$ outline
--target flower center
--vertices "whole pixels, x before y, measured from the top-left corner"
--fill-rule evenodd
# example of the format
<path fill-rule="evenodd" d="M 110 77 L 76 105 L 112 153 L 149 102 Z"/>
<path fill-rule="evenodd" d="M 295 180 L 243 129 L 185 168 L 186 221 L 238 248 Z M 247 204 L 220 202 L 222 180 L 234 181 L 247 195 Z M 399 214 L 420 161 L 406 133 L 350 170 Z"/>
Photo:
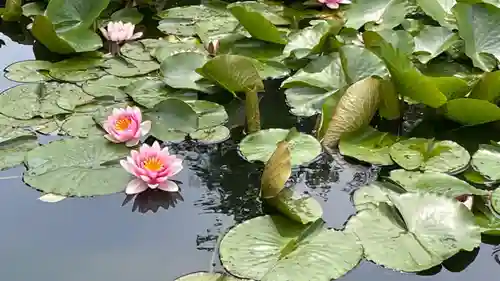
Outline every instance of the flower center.
<path fill-rule="evenodd" d="M 132 122 L 132 119 L 129 117 L 123 117 L 119 119 L 115 122 L 115 129 L 119 131 L 123 131 L 128 129 Z"/>
<path fill-rule="evenodd" d="M 163 165 L 161 161 L 156 157 L 148 157 L 150 158 L 146 158 L 143 162 L 143 167 L 148 170 L 151 171 L 155 172 L 160 171 L 163 167 Z"/>

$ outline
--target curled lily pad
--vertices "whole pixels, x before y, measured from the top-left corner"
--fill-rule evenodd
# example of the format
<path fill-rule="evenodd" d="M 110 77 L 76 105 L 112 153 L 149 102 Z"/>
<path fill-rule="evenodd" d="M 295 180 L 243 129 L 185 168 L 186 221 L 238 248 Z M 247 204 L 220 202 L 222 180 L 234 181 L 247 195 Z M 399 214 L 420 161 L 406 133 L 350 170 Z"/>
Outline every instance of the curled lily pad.
<path fill-rule="evenodd" d="M 461 172 L 466 169 L 471 158 L 467 150 L 458 144 L 452 141 L 437 141 L 419 138 L 412 138 L 407 140 L 401 141 L 391 146 L 390 151 L 390 155 L 395 162 L 402 167 L 408 170 L 414 170 L 419 169 L 425 171 L 431 171 L 452 174 L 456 174 Z"/>
<path fill-rule="evenodd" d="M 192 273 L 178 278 L 173 281 L 242 281 L 244 280 L 228 275 L 221 274 L 219 273 L 214 273 L 199 272 L 195 273 Z M 247 280 L 246 278 L 246 281 L 253 281 L 251 280 Z"/>
<path fill-rule="evenodd" d="M 269 129 L 256 132 L 245 137 L 239 144 L 239 150 L 245 159 L 250 162 L 256 161 L 267 162 L 275 150 L 278 142 L 286 138 L 286 137 L 290 130 L 280 129 Z M 315 138 L 307 134 L 299 133 L 300 134 L 289 142 L 291 155 L 291 162 L 292 166 L 301 165 L 309 162 L 316 158 L 321 152 L 321 145 Z"/>
<path fill-rule="evenodd" d="M 52 64 L 51 62 L 38 60 L 29 60 L 27 61 L 23 61 L 12 64 L 5 68 L 5 77 L 10 80 L 17 82 L 38 82 L 47 81 L 51 79 L 51 77 L 41 71 L 47 71 L 51 68 Z"/>
<path fill-rule="evenodd" d="M 356 243 L 356 239 L 352 234 L 325 228 L 321 225 L 312 231 L 303 225 L 281 217 L 271 216 L 262 216 L 250 220 L 236 226 L 227 233 L 222 240 L 219 251 L 222 264 L 231 274 L 243 278 L 250 278 L 263 281 L 280 280 L 298 281 L 309 280 L 329 280 L 339 278 L 358 264 L 362 254 L 362 248 Z"/>
<path fill-rule="evenodd" d="M 415 192 L 437 193 L 451 198 L 455 198 L 462 195 L 488 195 L 487 191 L 476 188 L 466 182 L 447 174 L 436 172 L 416 172 L 399 169 L 390 172 L 390 179 L 396 182 L 408 191 Z"/>
<path fill-rule="evenodd" d="M 290 189 L 284 189 L 275 197 L 267 200 L 268 203 L 273 206 L 282 214 L 288 218 L 292 220 L 300 223 L 305 224 L 311 223 L 321 218 L 323 214 L 322 208 L 320 204 L 317 200 L 312 197 L 308 195 L 303 195 Z"/>
<path fill-rule="evenodd" d="M 339 150 L 342 155 L 351 157 L 376 165 L 391 165 L 394 163 L 391 158 L 389 153 L 390 147 L 397 141 L 397 137 L 390 135 L 389 133 L 381 132 L 371 127 L 368 127 L 342 136 L 339 143 Z"/>
<path fill-rule="evenodd" d="M 124 190 L 130 178 L 127 172 L 117 164 L 118 160 L 129 154 L 129 150 L 123 146 L 113 144 L 101 137 L 89 139 L 68 139 L 55 141 L 30 151 L 26 156 L 26 164 L 28 168 L 24 175 L 24 181 L 31 186 L 46 193 L 51 193 L 64 196 L 90 196 L 110 194 Z"/>
<path fill-rule="evenodd" d="M 380 203 L 377 207 L 363 210 L 349 220 L 345 231 L 352 231 L 357 235 L 365 251 L 365 257 L 373 262 L 392 269 L 409 272 L 415 272 L 425 270 L 439 264 L 462 250 L 471 251 L 481 243 L 481 232 L 479 227 L 475 225 L 474 217 L 470 211 L 457 200 L 433 194 L 406 193 L 399 195 L 389 195 L 392 204 Z"/>
<path fill-rule="evenodd" d="M 500 180 L 500 148 L 496 146 L 490 145 L 481 144 L 478 150 L 472 157 L 471 163 L 473 168 L 477 171 L 483 176 L 492 181 L 496 181 Z"/>

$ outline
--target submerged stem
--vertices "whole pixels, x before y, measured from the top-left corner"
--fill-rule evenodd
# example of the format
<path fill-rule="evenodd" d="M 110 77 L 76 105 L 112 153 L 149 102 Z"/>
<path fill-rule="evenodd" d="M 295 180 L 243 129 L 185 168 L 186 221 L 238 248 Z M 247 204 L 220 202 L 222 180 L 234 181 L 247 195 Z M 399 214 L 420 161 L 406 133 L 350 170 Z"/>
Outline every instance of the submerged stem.
<path fill-rule="evenodd" d="M 254 133 L 260 130 L 261 129 L 260 122 L 260 118 L 259 101 L 257 91 L 253 90 L 245 93 L 246 98 L 245 99 L 245 110 L 247 126 L 248 133 Z"/>

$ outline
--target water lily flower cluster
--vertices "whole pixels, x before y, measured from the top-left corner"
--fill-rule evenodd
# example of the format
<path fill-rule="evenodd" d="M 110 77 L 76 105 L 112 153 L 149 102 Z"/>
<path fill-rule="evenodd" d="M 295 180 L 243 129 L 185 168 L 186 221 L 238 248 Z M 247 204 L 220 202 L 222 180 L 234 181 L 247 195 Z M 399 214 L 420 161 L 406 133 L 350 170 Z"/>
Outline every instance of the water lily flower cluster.
<path fill-rule="evenodd" d="M 149 133 L 151 126 L 151 121 L 146 121 L 142 122 L 142 115 L 140 109 L 136 107 L 128 107 L 119 109 L 115 108 L 110 116 L 108 116 L 107 121 L 104 122 L 103 127 L 107 133 L 104 137 L 112 142 L 117 143 L 126 143 L 127 146 L 134 146 L 138 144 L 141 137 Z"/>
<path fill-rule="evenodd" d="M 101 27 L 100 30 L 105 38 L 110 41 L 116 42 L 116 43 L 120 44 L 124 42 L 137 39 L 142 37 L 143 33 L 141 32 L 134 33 L 135 25 L 131 23 L 124 23 L 121 21 L 116 22 L 109 22 L 106 28 Z"/>
<path fill-rule="evenodd" d="M 337 9 L 341 6 L 338 4 L 350 4 L 352 3 L 351 0 L 318 0 L 320 3 L 325 4 L 328 8 L 333 9 Z"/>
<path fill-rule="evenodd" d="M 168 179 L 178 173 L 183 169 L 182 160 L 178 158 L 174 155 L 170 155 L 167 147 L 162 149 L 157 141 L 155 141 L 152 146 L 145 144 L 143 144 L 138 151 L 132 149 L 131 154 L 126 160 L 121 160 L 120 163 L 125 170 L 136 177 L 136 178 L 129 182 L 125 190 L 126 194 L 136 194 L 144 191 L 149 188 L 154 189 L 158 188 L 158 189 L 170 192 L 176 192 L 179 190 L 178 185 L 174 182 Z"/>

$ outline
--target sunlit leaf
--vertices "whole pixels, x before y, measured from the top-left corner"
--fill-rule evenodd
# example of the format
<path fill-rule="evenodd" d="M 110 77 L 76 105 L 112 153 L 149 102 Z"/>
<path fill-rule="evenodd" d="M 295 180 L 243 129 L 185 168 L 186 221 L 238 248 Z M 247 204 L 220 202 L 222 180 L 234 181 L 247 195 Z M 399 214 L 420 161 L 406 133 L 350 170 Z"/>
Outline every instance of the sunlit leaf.
<path fill-rule="evenodd" d="M 359 29 L 367 23 L 372 23 L 377 30 L 390 29 L 402 23 L 408 10 L 409 6 L 408 2 L 404 0 L 359 0 L 353 2 L 348 8 L 345 13 L 346 22 L 345 26 L 350 28 Z"/>
<path fill-rule="evenodd" d="M 275 197 L 267 200 L 268 203 L 273 206 L 282 214 L 288 218 L 294 221 L 299 222 L 303 224 L 308 224 L 313 222 L 321 218 L 323 213 L 321 206 L 317 200 L 312 197 L 308 195 L 302 195 L 290 189 L 284 189 Z"/>
<path fill-rule="evenodd" d="M 397 137 L 393 136 L 388 133 L 378 131 L 371 127 L 366 127 L 354 132 L 345 134 L 340 139 L 339 146 L 339 150 L 342 155 L 352 157 L 362 161 L 377 165 L 391 165 L 394 163 L 391 158 L 389 152 L 390 146 L 394 144 L 397 140 Z"/>
<path fill-rule="evenodd" d="M 164 82 L 157 79 L 152 79 L 144 78 L 133 83 L 127 86 L 123 91 L 128 95 L 137 103 L 143 106 L 148 108 L 152 108 L 159 103 L 167 99 L 171 98 L 175 98 L 184 100 L 188 100 L 197 99 L 197 93 L 189 93 L 177 92 L 176 90 L 166 86 Z"/>
<path fill-rule="evenodd" d="M 465 125 L 477 125 L 491 122 L 500 120 L 500 108 L 496 105 L 488 101 L 484 100 L 475 99 L 469 98 L 461 98 L 457 99 L 454 99 L 447 102 L 444 107 L 444 111 L 447 118 Z"/>
<path fill-rule="evenodd" d="M 319 52 L 322 48 L 326 41 L 326 39 L 330 34 L 332 26 L 328 22 L 324 21 L 313 26 L 307 27 L 298 31 L 294 33 L 289 36 L 289 40 L 282 53 L 287 57 L 293 54 L 297 59 L 301 59 L 311 54 Z"/>
<path fill-rule="evenodd" d="M 29 60 L 27 61 L 23 61 L 12 64 L 5 68 L 5 77 L 10 80 L 17 82 L 40 82 L 50 80 L 51 77 L 40 71 L 47 71 L 51 68 L 52 64 L 51 62 L 38 60 Z"/>
<path fill-rule="evenodd" d="M 424 12 L 430 16 L 435 20 L 442 26 L 452 29 L 456 28 L 455 23 L 455 19 L 452 13 L 452 8 L 456 5 L 457 1 L 455 0 L 416 0 L 417 3 Z"/>
<path fill-rule="evenodd" d="M 160 66 L 157 62 L 153 61 L 142 61 L 134 60 L 123 58 L 113 58 L 108 60 L 103 63 L 104 70 L 109 74 L 114 75 L 120 77 L 130 77 L 142 75 L 158 70 Z"/>
<path fill-rule="evenodd" d="M 85 82 L 82 86 L 83 91 L 88 94 L 95 97 L 112 97 L 113 99 L 119 101 L 124 100 L 127 96 L 122 89 L 136 81 L 135 79 L 117 77 L 110 75 L 106 75 L 96 80 L 92 80 Z"/>
<path fill-rule="evenodd" d="M 346 76 L 348 83 L 351 84 L 371 76 L 376 76 L 383 77 L 388 74 L 387 70 L 383 62 L 374 54 L 368 50 L 359 46 L 353 45 L 344 45 L 339 49 L 340 57 L 342 62 L 342 66 Z"/>
<path fill-rule="evenodd" d="M 500 148 L 492 145 L 480 144 L 478 151 L 473 154 L 471 163 L 473 168 L 477 171 L 483 176 L 492 181 L 496 181 L 500 180 Z"/>
<path fill-rule="evenodd" d="M 481 79 L 475 86 L 468 97 L 470 98 L 477 99 L 485 100 L 496 104 L 500 97 L 500 71 L 496 71 L 494 72 L 486 72 L 482 74 Z"/>
<path fill-rule="evenodd" d="M 291 107 L 290 112 L 295 115 L 307 117 L 312 116 L 318 113 L 321 113 L 323 104 L 325 100 L 335 93 L 331 91 L 329 92 L 325 90 L 320 88 L 310 87 L 294 87 L 286 90 L 285 93 L 286 101 L 287 105 Z"/>
<path fill-rule="evenodd" d="M 419 61 L 425 64 L 426 63 L 448 49 L 453 45 L 459 40 L 459 36 L 455 33 L 446 28 L 443 27 L 425 26 L 415 38 L 415 48 L 414 52 Z"/>
<path fill-rule="evenodd" d="M 202 129 L 200 129 L 194 132 L 189 134 L 190 137 L 200 143 L 205 144 L 214 144 L 223 142 L 230 138 L 230 130 L 225 126 L 215 126 L 217 127 L 213 127 Z"/>
<path fill-rule="evenodd" d="M 374 115 L 378 107 L 380 100 L 380 85 L 381 83 L 379 79 L 368 77 L 351 85 L 340 99 L 336 108 L 335 113 L 332 117 L 327 130 L 322 141 L 325 146 L 332 148 L 338 144 L 338 142 L 343 134 L 353 132 L 368 124 Z"/>

